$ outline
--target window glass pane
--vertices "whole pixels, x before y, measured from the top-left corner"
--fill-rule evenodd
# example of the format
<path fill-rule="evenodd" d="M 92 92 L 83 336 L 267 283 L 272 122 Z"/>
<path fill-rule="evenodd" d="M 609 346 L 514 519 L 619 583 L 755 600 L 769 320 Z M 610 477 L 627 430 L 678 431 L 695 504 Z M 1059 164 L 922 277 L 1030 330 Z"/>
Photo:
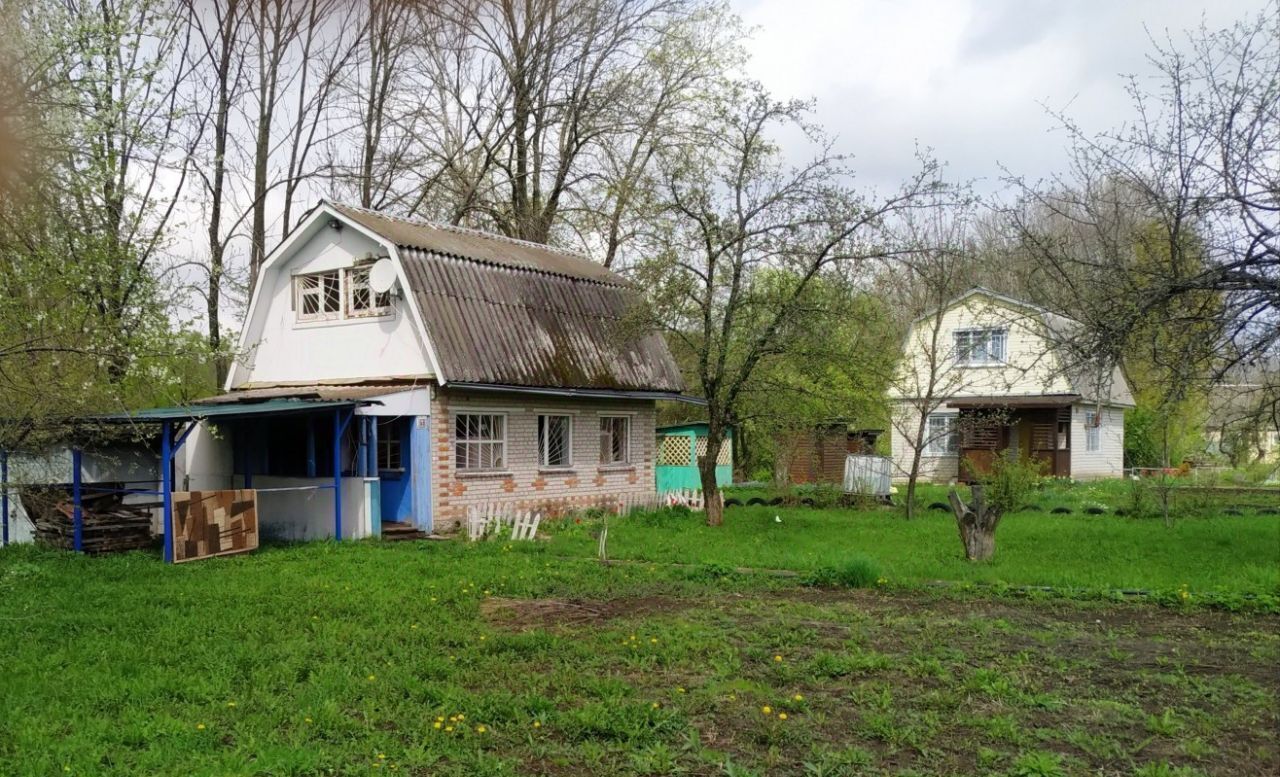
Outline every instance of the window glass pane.
<path fill-rule="evenodd" d="M 629 417 L 601 417 L 600 424 L 601 463 L 609 464 L 626 463 L 629 458 Z"/>
<path fill-rule="evenodd" d="M 500 415 L 482 414 L 458 414 L 455 418 L 455 452 L 456 466 L 460 469 L 499 469 L 504 466 L 505 456 L 505 442 L 503 438 L 504 417 Z"/>
<path fill-rule="evenodd" d="M 337 273 L 326 273 L 321 278 L 323 289 L 323 309 L 325 313 L 336 313 L 340 311 L 340 294 L 339 277 Z"/>
<path fill-rule="evenodd" d="M 564 467 L 571 465 L 570 448 L 570 416 L 539 415 L 538 423 L 539 464 L 545 467 Z"/>

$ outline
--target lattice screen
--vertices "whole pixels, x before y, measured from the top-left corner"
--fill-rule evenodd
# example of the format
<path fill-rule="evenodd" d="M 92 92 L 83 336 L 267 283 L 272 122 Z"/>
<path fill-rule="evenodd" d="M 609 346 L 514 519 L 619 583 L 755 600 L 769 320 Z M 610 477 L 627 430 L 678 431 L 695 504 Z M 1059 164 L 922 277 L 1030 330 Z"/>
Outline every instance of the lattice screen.
<path fill-rule="evenodd" d="M 691 454 L 690 437 L 681 435 L 663 436 L 658 447 L 657 462 L 658 466 L 688 466 L 692 463 Z"/>
<path fill-rule="evenodd" d="M 727 439 L 722 444 L 717 457 L 717 465 L 726 466 L 731 464 L 732 447 Z M 696 443 L 697 458 L 705 457 L 709 448 L 708 438 L 704 437 L 698 437 Z"/>

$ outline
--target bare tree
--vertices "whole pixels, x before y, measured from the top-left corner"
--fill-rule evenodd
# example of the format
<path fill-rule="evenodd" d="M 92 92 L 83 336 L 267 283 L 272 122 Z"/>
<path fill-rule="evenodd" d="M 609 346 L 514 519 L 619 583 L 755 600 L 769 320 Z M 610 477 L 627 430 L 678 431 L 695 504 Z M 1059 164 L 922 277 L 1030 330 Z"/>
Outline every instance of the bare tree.
<path fill-rule="evenodd" d="M 1208 380 L 1215 380 L 1236 365 L 1266 359 L 1280 346 L 1280 225 L 1280 51 L 1274 44 L 1280 34 L 1280 2 L 1271 1 L 1263 11 L 1225 30 L 1198 29 L 1182 39 L 1153 40 L 1150 60 L 1159 75 L 1156 87 L 1131 76 L 1127 87 L 1138 119 L 1116 130 L 1094 134 L 1064 116 L 1059 116 L 1071 139 L 1071 172 L 1042 187 L 1018 181 L 1025 218 L 1015 217 L 1021 242 L 1035 248 L 1043 285 L 1057 287 L 1081 302 L 1074 312 L 1084 323 L 1070 347 L 1112 364 L 1122 363 L 1137 334 L 1154 325 L 1177 329 L 1198 324 L 1218 333 L 1207 350 L 1201 337 L 1161 345 L 1162 358 L 1184 371 L 1203 365 Z M 1041 229 L 1045 216 L 1073 228 L 1065 232 Z M 1136 260 L 1138 251 L 1147 253 L 1147 261 Z M 1089 240 L 1073 239 L 1084 231 Z"/>
<path fill-rule="evenodd" d="M 714 113 L 708 116 L 697 142 L 662 158 L 666 218 L 656 229 L 654 258 L 639 267 L 638 281 L 653 292 L 655 318 L 692 366 L 696 387 L 707 403 L 708 449 L 699 466 L 709 525 L 719 525 L 723 513 L 715 478 L 715 464 L 727 430 L 738 414 L 744 390 L 763 359 L 785 348 L 788 341 L 807 325 L 802 313 L 806 299 L 817 280 L 840 266 L 890 256 L 896 251 L 885 239 L 885 220 L 927 204 L 927 194 L 938 188 L 937 166 L 929 161 L 895 193 L 879 201 L 857 195 L 850 186 L 851 172 L 805 121 L 805 104 L 774 101 L 755 84 L 736 84 L 722 91 Z M 791 169 L 780 160 L 772 133 L 783 127 L 799 129 L 819 144 L 813 160 Z M 762 270 L 784 270 L 792 280 L 786 284 L 760 282 Z"/>

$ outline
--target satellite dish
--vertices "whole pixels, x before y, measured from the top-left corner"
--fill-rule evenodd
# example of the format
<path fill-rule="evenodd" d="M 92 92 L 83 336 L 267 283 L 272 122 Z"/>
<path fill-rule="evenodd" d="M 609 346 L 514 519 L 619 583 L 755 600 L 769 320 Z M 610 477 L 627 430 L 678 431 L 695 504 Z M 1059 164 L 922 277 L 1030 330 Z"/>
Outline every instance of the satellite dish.
<path fill-rule="evenodd" d="M 395 268 L 390 258 L 381 258 L 371 266 L 369 273 L 369 286 L 376 293 L 381 294 L 389 292 L 396 284 L 397 276 Z"/>

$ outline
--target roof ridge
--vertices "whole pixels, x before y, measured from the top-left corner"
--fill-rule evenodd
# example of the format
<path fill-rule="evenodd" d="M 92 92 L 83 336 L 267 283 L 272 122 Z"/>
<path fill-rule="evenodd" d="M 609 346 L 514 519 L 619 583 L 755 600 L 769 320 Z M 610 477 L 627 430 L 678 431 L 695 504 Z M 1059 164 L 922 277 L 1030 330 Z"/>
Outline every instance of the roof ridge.
<path fill-rule="evenodd" d="M 325 199 L 328 204 L 361 212 L 378 217 L 456 233 L 494 240 L 531 248 L 552 251 L 604 267 L 587 254 L 542 243 L 515 238 L 494 232 L 436 221 L 417 216 L 406 216 L 396 215 L 373 209 Z"/>

